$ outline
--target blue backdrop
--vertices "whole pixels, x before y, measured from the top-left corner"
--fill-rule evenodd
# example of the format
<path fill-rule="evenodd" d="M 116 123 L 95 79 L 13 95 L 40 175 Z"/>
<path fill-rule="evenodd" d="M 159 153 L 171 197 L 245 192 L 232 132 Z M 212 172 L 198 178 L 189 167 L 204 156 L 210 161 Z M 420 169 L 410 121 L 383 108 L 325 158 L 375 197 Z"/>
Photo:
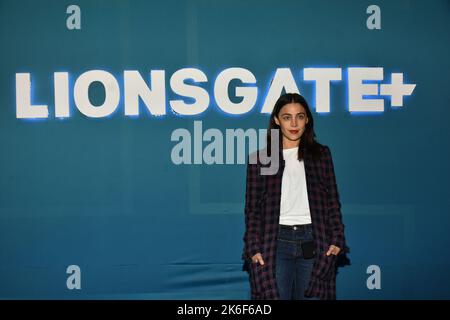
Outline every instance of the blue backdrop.
<path fill-rule="evenodd" d="M 275 69 L 283 67 L 291 69 L 301 92 L 312 106 L 318 141 L 331 147 L 333 156 L 352 264 L 340 270 L 337 286 L 337 299 L 450 299 L 449 255 L 450 239 L 449 165 L 450 73 L 450 1 L 377 1 L 381 14 L 381 29 L 368 30 L 366 9 L 373 1 L 118 1 L 21 1 L 0 1 L 0 153 L 0 298 L 127 299 L 249 299 L 248 275 L 241 271 L 241 255 L 244 224 L 245 165 L 175 165 L 171 159 L 171 133 L 179 127 L 193 132 L 194 120 L 201 120 L 204 128 L 247 128 L 265 129 L 269 116 L 260 112 Z M 123 70 L 137 70 L 148 79 L 149 70 L 166 70 L 167 100 L 177 97 L 170 89 L 168 78 L 176 71 L 185 67 L 199 68 L 209 77 L 202 85 L 211 95 L 210 107 L 203 113 L 195 116 L 180 116 L 168 110 L 166 116 L 154 117 L 143 106 L 138 117 L 125 116 L 122 97 L 116 112 L 105 118 L 89 118 L 75 108 L 72 94 L 74 81 L 85 71 L 99 69 L 112 73 L 123 90 Z M 347 71 L 348 67 L 383 67 L 386 84 L 393 72 L 404 72 L 405 82 L 417 84 L 401 108 L 391 108 L 389 99 L 385 100 L 383 113 L 349 113 Z M 229 116 L 216 106 L 213 96 L 214 78 L 229 66 L 249 69 L 257 78 L 258 98 L 253 110 L 240 116 Z M 307 67 L 342 67 L 342 80 L 331 83 L 331 113 L 315 113 L 315 84 L 303 80 L 302 70 Z M 18 119 L 16 113 L 16 73 L 29 73 L 31 77 L 31 103 L 49 105 L 49 117 L 45 119 Z M 60 71 L 69 72 L 71 117 L 54 118 L 53 74 Z M 75 264 L 81 269 L 81 289 L 68 289 L 66 268 Z M 80 9 L 80 29 L 68 29 L 66 8 L 75 3 Z M 381 289 L 368 289 L 368 266 L 380 266 Z M 103 87 L 93 83 L 89 92 L 92 102 L 100 105 L 106 95 Z"/>

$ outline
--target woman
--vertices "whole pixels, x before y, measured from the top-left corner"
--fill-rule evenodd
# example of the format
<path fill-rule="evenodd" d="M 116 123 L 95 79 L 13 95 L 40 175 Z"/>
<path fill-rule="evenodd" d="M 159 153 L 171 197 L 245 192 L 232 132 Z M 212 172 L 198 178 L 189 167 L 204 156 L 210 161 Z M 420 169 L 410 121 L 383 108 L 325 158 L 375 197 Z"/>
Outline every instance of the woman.
<path fill-rule="evenodd" d="M 276 174 L 263 176 L 260 169 L 264 166 L 259 160 L 255 164 L 249 163 L 247 169 L 246 199 L 245 206 L 244 267 L 249 273 L 252 299 L 335 299 L 336 269 L 337 256 L 348 251 L 345 240 L 338 192 L 330 148 L 315 141 L 314 123 L 307 101 L 300 94 L 289 93 L 281 96 L 277 101 L 271 114 L 267 139 L 267 153 L 279 152 L 280 165 Z M 271 147 L 271 129 L 278 130 L 280 140 L 279 149 Z"/>

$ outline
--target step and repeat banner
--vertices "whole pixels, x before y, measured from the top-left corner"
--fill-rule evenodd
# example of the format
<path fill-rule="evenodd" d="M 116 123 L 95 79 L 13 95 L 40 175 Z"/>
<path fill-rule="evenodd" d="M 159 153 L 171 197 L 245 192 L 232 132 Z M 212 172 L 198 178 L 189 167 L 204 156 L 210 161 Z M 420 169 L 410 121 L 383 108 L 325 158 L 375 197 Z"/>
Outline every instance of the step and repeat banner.
<path fill-rule="evenodd" d="M 338 270 L 337 299 L 450 299 L 450 259 L 447 253 L 450 242 L 449 148 L 450 90 L 450 2 L 445 0 L 347 1 L 212 1 L 202 0 L 158 1 L 128 0 L 43 1 L 1 0 L 0 5 L 0 299 L 250 299 L 248 275 L 242 269 L 246 164 L 248 153 L 264 147 L 270 113 L 278 97 L 285 92 L 300 92 L 310 104 L 318 142 L 331 147 L 348 245 L 350 264 Z"/>

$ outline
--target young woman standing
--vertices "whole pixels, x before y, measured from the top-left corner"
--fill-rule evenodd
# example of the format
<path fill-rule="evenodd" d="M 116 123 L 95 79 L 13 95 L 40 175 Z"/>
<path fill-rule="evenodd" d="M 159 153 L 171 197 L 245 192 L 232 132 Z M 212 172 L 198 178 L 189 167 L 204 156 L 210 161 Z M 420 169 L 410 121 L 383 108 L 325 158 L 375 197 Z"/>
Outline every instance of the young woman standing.
<path fill-rule="evenodd" d="M 248 163 L 245 204 L 244 267 L 249 273 L 252 299 L 336 299 L 336 260 L 338 255 L 348 251 L 345 241 L 338 191 L 330 148 L 315 141 L 313 118 L 306 100 L 298 94 L 289 93 L 283 95 L 277 100 L 270 117 L 267 141 L 268 153 L 279 152 L 280 165 L 276 175 L 261 175 L 262 164 L 259 160 L 254 164 Z M 271 146 L 271 129 L 278 130 L 280 139 L 279 150 Z"/>

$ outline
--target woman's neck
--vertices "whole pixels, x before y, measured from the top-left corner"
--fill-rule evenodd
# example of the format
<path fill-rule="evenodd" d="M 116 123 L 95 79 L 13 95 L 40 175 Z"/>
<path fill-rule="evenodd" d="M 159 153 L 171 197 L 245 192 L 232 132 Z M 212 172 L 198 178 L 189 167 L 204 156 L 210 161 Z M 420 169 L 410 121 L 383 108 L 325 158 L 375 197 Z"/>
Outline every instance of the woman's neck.
<path fill-rule="evenodd" d="M 289 149 L 298 147 L 300 143 L 300 140 L 295 141 L 284 139 L 283 140 L 283 149 Z"/>

